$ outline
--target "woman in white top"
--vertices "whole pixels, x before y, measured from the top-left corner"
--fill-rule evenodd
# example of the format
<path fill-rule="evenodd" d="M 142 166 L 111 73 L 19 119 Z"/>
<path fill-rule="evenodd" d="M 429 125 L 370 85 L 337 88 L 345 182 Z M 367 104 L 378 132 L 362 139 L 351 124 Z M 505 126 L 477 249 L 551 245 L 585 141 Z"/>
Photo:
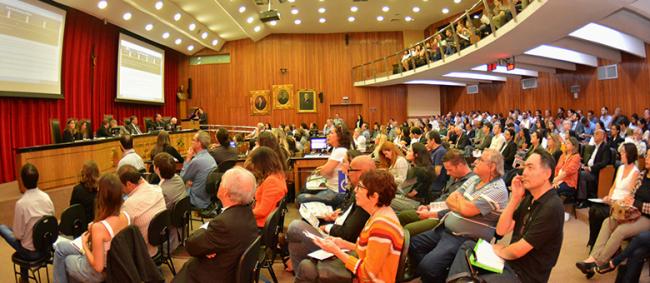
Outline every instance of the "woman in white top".
<path fill-rule="evenodd" d="M 394 143 L 389 142 L 385 142 L 380 148 L 379 163 L 379 168 L 384 168 L 388 169 L 390 173 L 394 176 L 397 186 L 400 187 L 405 180 L 407 176 L 409 165 L 408 161 L 401 155 L 401 152 Z"/>
<path fill-rule="evenodd" d="M 69 282 L 69 277 L 80 282 L 102 282 L 105 278 L 106 257 L 113 237 L 130 224 L 130 218 L 126 212 L 120 212 L 123 203 L 122 192 L 123 186 L 120 180 L 115 174 L 110 173 L 102 176 L 98 182 L 98 190 L 96 215 L 93 222 L 89 224 L 88 229 L 80 238 L 80 248 L 77 241 L 59 240 L 54 245 L 55 254 L 54 259 L 54 282 L 58 283 Z"/>
<path fill-rule="evenodd" d="M 619 151 L 621 158 L 621 166 L 618 168 L 614 182 L 611 187 L 608 195 L 603 198 L 606 203 L 611 203 L 615 201 L 621 201 L 633 196 L 633 191 L 636 180 L 638 179 L 639 171 L 635 163 L 638 155 L 636 146 L 631 143 L 625 143 L 620 147 Z"/>

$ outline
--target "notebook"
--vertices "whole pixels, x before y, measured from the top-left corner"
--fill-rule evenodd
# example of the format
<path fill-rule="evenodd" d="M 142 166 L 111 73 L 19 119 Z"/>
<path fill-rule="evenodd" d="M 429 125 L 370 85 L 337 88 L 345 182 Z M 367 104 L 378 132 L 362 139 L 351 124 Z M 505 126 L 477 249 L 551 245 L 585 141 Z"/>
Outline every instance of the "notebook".
<path fill-rule="evenodd" d="M 471 264 L 475 266 L 483 269 L 489 271 L 501 274 L 503 271 L 505 260 L 496 255 L 491 244 L 481 239 L 480 238 L 474 248 L 474 252 L 469 259 Z"/>

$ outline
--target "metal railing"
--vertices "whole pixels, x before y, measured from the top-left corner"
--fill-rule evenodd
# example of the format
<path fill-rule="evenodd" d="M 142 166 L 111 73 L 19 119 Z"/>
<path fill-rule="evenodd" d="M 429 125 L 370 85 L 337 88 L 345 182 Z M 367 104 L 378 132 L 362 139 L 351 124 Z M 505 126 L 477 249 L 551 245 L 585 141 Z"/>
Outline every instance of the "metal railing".
<path fill-rule="evenodd" d="M 430 67 L 431 64 L 441 60 L 445 62 L 448 56 L 459 53 L 468 46 L 475 45 L 482 39 L 490 35 L 511 20 L 516 20 L 516 15 L 528 6 L 530 0 L 495 0 L 492 9 L 486 0 L 478 0 L 474 5 L 444 27 L 425 39 L 395 53 L 352 68 L 352 76 L 353 82 L 365 81 L 396 74 L 401 75 L 409 71 L 413 71 L 419 67 L 426 66 Z"/>

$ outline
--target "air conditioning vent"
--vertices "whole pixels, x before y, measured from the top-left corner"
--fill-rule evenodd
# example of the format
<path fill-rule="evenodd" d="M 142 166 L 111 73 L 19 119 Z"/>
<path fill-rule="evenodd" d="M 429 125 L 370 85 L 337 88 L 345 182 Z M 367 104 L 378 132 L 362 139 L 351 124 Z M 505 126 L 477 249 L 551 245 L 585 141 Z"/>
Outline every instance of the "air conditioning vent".
<path fill-rule="evenodd" d="M 522 79 L 521 81 L 522 89 L 526 90 L 527 89 L 532 89 L 537 88 L 538 84 L 537 83 L 537 78 L 528 78 L 526 79 Z"/>
<path fill-rule="evenodd" d="M 618 77 L 617 64 L 614 64 L 610 65 L 602 66 L 598 67 L 598 79 L 600 80 L 617 79 Z"/>
<path fill-rule="evenodd" d="M 468 85 L 466 88 L 467 94 L 475 94 L 479 93 L 479 89 L 478 85 Z"/>

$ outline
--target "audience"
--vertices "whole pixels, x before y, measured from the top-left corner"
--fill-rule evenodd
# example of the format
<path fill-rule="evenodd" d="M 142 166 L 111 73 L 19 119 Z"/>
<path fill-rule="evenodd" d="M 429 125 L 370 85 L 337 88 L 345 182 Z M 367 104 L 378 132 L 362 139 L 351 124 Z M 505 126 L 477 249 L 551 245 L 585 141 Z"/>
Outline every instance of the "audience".
<path fill-rule="evenodd" d="M 120 143 L 123 154 L 117 165 L 118 170 L 125 165 L 131 165 L 139 171 L 144 172 L 145 168 L 144 162 L 142 158 L 138 154 L 133 147 L 133 137 L 130 135 L 122 135 L 120 138 Z"/>
<path fill-rule="evenodd" d="M 558 195 L 573 198 L 576 196 L 576 192 L 581 158 L 578 151 L 580 145 L 578 141 L 575 137 L 571 137 L 565 141 L 564 144 L 565 148 L 564 152 L 560 157 L 554 172 L 555 177 L 552 182 L 552 186 L 557 189 Z"/>
<path fill-rule="evenodd" d="M 194 135 L 191 146 L 188 149 L 185 162 L 180 175 L 189 188 L 189 192 L 191 203 L 194 207 L 204 210 L 212 210 L 212 206 L 211 197 L 207 194 L 206 187 L 207 178 L 209 174 L 217 165 L 214 159 L 209 154 L 207 150 L 210 143 L 210 137 L 208 133 L 203 131 L 200 131 Z"/>
<path fill-rule="evenodd" d="M 85 162 L 81 170 L 80 179 L 80 183 L 73 188 L 69 204 L 72 205 L 79 204 L 83 207 L 85 214 L 85 218 L 82 224 L 85 227 L 95 218 L 95 204 L 98 188 L 98 180 L 100 175 L 98 166 L 95 161 L 90 160 L 90 161 Z"/>
<path fill-rule="evenodd" d="M 214 159 L 217 165 L 218 165 L 227 160 L 236 160 L 238 157 L 238 153 L 236 149 L 230 146 L 230 144 L 227 130 L 223 128 L 219 128 L 216 133 L 217 143 L 210 145 L 209 153 Z"/>
<path fill-rule="evenodd" d="M 245 161 L 244 166 L 248 171 L 252 172 L 259 184 L 255 192 L 255 203 L 253 209 L 253 213 L 258 228 L 262 229 L 268 216 L 278 205 L 287 193 L 287 189 L 285 175 L 280 158 L 273 150 L 265 146 L 261 146 L 251 152 Z"/>
<path fill-rule="evenodd" d="M 407 152 L 406 159 L 411 163 L 412 167 L 408 168 L 405 181 L 402 185 L 398 185 L 398 189 L 395 197 L 391 203 L 391 207 L 396 211 L 411 210 L 415 209 L 422 204 L 428 204 L 430 201 L 430 187 L 434 177 L 434 172 L 428 152 L 424 144 L 419 142 L 411 145 Z M 394 176 L 396 174 L 391 172 Z"/>
<path fill-rule="evenodd" d="M 387 142 L 382 145 L 380 149 L 379 162 L 378 167 L 380 168 L 387 169 L 393 176 L 398 187 L 399 188 L 406 179 L 409 167 L 408 161 L 403 157 L 401 152 L 396 145 L 390 142 Z"/>
<path fill-rule="evenodd" d="M 184 159 L 176 149 L 171 143 L 170 137 L 168 132 L 162 129 L 157 136 L 156 144 L 150 152 L 149 156 L 150 160 L 154 160 L 155 156 L 160 153 L 164 152 L 169 154 L 173 157 L 175 162 L 184 163 Z"/>
<path fill-rule="evenodd" d="M 355 148 L 359 151 L 363 153 L 367 151 L 366 137 L 361 133 L 361 129 L 359 128 L 355 128 L 353 137 Z"/>
<path fill-rule="evenodd" d="M 577 206 L 581 208 L 585 207 L 589 204 L 586 201 L 587 198 L 595 198 L 597 193 L 598 179 L 600 170 L 611 163 L 611 156 L 609 148 L 606 144 L 606 135 L 605 131 L 601 129 L 597 129 L 594 134 L 595 147 L 590 156 L 582 162 L 586 162 L 579 174 L 578 200 L 582 202 Z"/>

